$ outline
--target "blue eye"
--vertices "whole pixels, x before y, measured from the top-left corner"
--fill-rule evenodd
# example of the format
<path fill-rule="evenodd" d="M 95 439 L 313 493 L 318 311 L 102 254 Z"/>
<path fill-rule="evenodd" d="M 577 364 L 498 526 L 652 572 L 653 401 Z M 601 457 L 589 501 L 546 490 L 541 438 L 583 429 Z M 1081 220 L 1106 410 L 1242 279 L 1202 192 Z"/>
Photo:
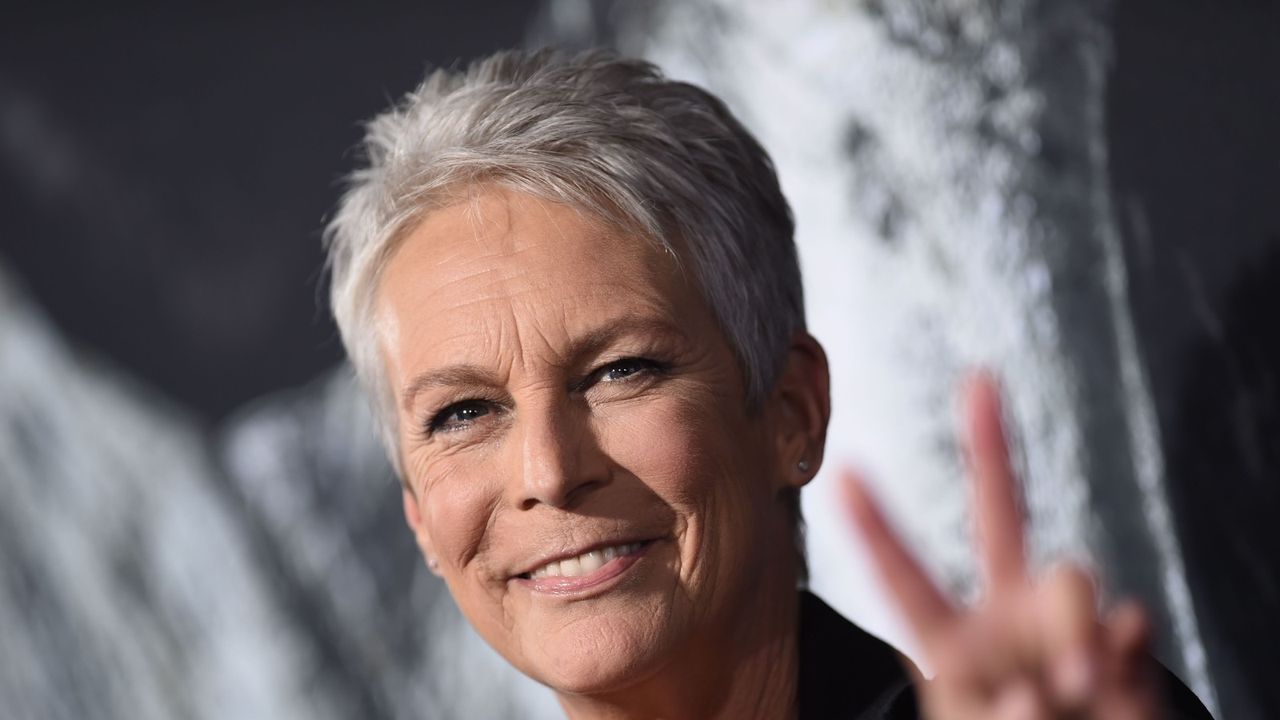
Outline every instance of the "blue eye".
<path fill-rule="evenodd" d="M 609 364 L 603 368 L 600 377 L 602 381 L 611 382 L 625 380 L 633 376 L 655 368 L 655 362 L 637 358 L 628 358 Z"/>
<path fill-rule="evenodd" d="M 477 400 L 468 400 L 449 405 L 436 414 L 430 421 L 428 425 L 428 433 L 441 432 L 449 432 L 463 429 L 479 418 L 489 414 L 492 410 L 486 402 Z"/>
<path fill-rule="evenodd" d="M 653 379 L 667 371 L 668 366 L 658 361 L 645 358 L 631 357 L 609 363 L 596 370 L 580 384 L 578 390 L 584 390 L 598 383 L 609 384 L 639 382 L 648 379 Z"/>

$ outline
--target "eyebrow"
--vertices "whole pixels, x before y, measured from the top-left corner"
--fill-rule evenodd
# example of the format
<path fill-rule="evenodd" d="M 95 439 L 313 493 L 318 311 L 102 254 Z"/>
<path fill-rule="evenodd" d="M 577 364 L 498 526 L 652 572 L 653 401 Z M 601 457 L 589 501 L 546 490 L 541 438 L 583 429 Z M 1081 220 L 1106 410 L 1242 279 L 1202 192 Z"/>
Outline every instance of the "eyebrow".
<path fill-rule="evenodd" d="M 670 337 L 684 338 L 685 334 L 673 325 L 653 318 L 625 316 L 605 324 L 586 333 L 572 342 L 568 356 L 573 364 L 584 358 L 597 354 L 623 337 L 630 335 L 660 335 Z M 402 395 L 402 403 L 405 410 L 410 410 L 417 396 L 427 389 L 439 387 L 458 386 L 497 385 L 498 381 L 492 372 L 472 364 L 457 364 L 425 371 L 415 376 L 408 384 Z"/>
<path fill-rule="evenodd" d="M 476 366 L 463 364 L 425 371 L 416 376 L 408 385 L 402 396 L 402 403 L 405 410 L 409 410 L 417 396 L 427 389 L 438 387 L 465 385 L 492 385 L 494 379 L 491 373 L 487 372 Z"/>

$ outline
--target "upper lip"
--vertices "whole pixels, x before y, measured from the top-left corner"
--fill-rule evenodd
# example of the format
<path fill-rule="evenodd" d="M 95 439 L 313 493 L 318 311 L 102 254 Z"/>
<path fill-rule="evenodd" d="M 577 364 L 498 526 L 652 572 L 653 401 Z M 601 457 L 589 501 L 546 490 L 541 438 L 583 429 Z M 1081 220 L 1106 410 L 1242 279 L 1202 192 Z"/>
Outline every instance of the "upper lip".
<path fill-rule="evenodd" d="M 578 548 L 546 555 L 530 564 L 524 569 L 514 573 L 513 577 L 520 577 L 528 575 L 548 564 L 576 557 L 589 552 L 615 546 L 646 542 L 654 538 L 644 537 L 625 538 L 613 538 L 599 541 L 584 545 Z"/>

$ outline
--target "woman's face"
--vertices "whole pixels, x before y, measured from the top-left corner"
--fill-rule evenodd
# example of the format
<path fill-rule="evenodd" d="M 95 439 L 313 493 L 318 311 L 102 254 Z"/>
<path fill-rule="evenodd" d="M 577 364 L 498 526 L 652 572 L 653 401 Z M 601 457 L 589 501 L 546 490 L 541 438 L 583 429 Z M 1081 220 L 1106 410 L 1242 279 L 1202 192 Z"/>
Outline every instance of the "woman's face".
<path fill-rule="evenodd" d="M 386 266 L 377 303 L 382 352 L 399 405 L 401 452 L 410 492 L 405 493 L 406 518 L 467 618 L 488 642 L 523 672 L 565 693 L 605 693 L 646 678 L 702 642 L 723 642 L 747 596 L 779 584 L 791 594 L 790 577 L 772 577 L 773 568 L 789 568 L 791 526 L 780 492 L 796 483 L 793 458 L 783 459 L 775 414 L 768 408 L 747 410 L 740 371 L 706 304 L 671 255 L 642 240 L 606 228 L 573 209 L 502 189 L 485 189 L 469 201 L 434 212 L 409 233 Z"/>

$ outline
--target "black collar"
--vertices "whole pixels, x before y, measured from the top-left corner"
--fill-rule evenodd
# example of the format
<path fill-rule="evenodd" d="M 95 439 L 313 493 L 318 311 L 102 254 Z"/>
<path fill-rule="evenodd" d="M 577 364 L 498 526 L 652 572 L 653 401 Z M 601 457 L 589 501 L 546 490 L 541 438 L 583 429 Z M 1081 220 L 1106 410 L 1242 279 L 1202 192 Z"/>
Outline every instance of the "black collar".
<path fill-rule="evenodd" d="M 799 606 L 799 660 L 798 707 L 800 720 L 894 720 L 918 717 L 913 689 L 899 655 L 889 646 L 851 623 L 810 592 L 801 590 Z"/>

